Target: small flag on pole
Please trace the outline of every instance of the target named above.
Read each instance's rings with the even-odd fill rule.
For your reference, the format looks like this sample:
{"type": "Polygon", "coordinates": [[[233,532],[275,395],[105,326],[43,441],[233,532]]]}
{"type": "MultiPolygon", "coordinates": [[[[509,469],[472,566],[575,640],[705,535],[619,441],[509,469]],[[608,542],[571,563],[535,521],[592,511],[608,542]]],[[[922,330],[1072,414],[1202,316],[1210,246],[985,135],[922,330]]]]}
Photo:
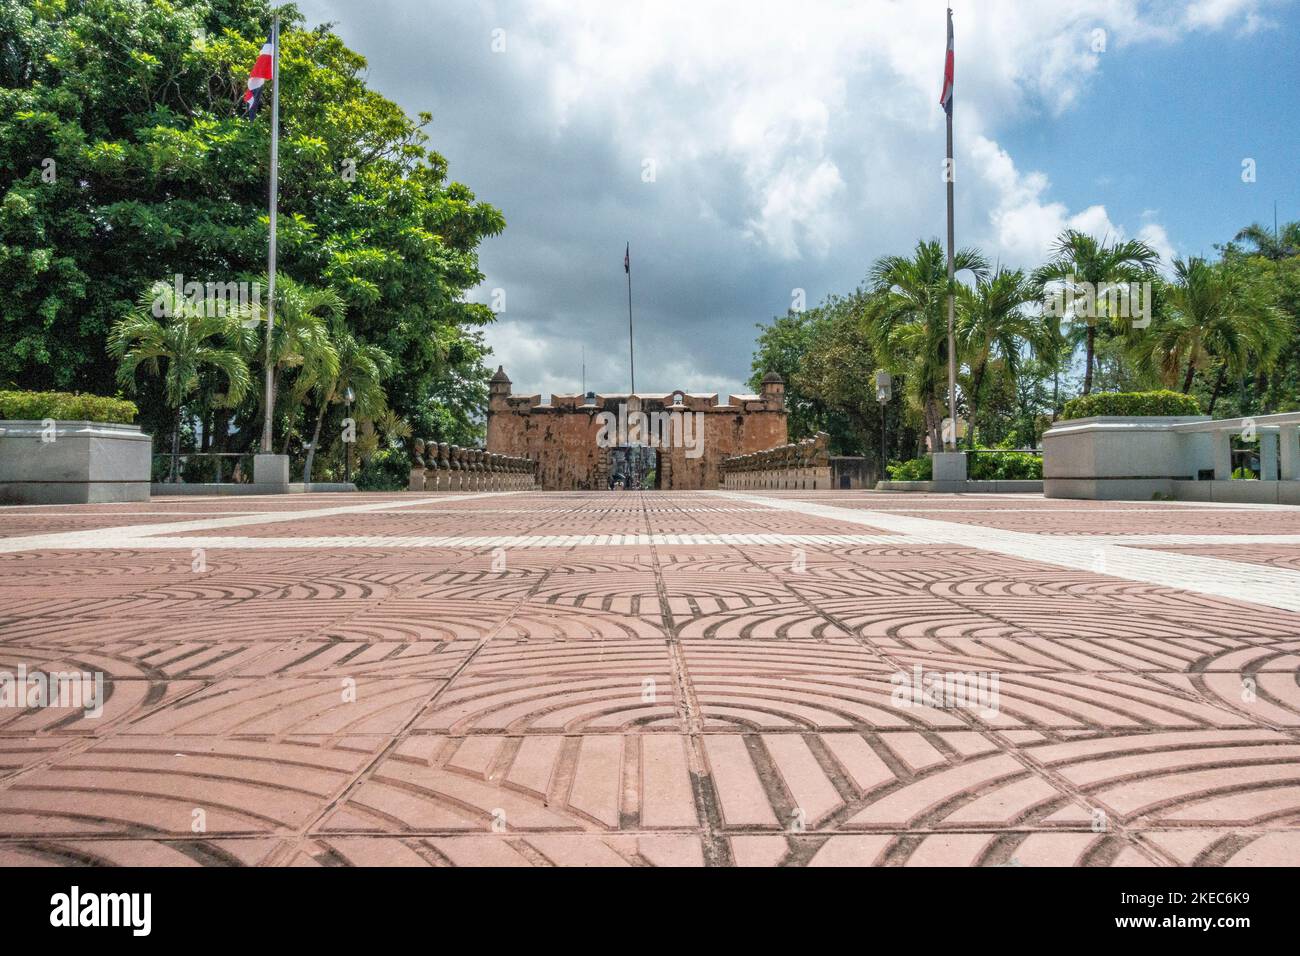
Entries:
{"type": "Polygon", "coordinates": [[[630,242],[625,250],[624,266],[625,272],[630,275],[630,242]]]}
{"type": "Polygon", "coordinates": [[[247,82],[247,91],[242,99],[246,109],[246,117],[250,120],[254,118],[259,107],[265,83],[271,80],[273,76],[273,40],[269,37],[267,42],[263,45],[247,82]]]}
{"type": "Polygon", "coordinates": [[[953,107],[954,65],[954,38],[952,18],[952,9],[947,10],[947,47],[944,72],[944,77],[940,103],[945,112],[951,115],[953,107]]]}

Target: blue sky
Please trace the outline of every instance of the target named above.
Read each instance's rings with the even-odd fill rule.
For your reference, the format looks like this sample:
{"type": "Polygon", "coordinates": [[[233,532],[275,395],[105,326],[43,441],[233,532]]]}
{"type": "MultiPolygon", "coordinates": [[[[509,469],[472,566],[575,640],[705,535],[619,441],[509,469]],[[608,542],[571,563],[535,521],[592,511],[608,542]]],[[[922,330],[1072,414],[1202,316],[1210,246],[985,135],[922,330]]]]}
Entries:
{"type": "Polygon", "coordinates": [[[1136,221],[1144,211],[1155,210],[1179,253],[1213,255],[1213,248],[1252,220],[1272,225],[1274,199],[1282,222],[1300,219],[1300,107],[1295,94],[1300,85],[1296,43],[1300,33],[1300,11],[1288,5],[1269,10],[1275,26],[1241,37],[1228,32],[1189,36],[1177,44],[1114,51],[1074,110],[1049,122],[1030,121],[1006,131],[1005,144],[1022,164],[1049,172],[1056,195],[1072,207],[1102,202],[1122,221],[1136,221]],[[1090,130],[1103,130],[1118,148],[1074,149],[1090,130]],[[1256,159],[1257,182],[1241,182],[1242,159],[1256,159]]]}
{"type": "MultiPolygon", "coordinates": [[[[370,0],[302,0],[309,22],[333,21],[348,44],[370,59],[369,83],[410,111],[432,110],[431,144],[448,158],[452,176],[504,211],[508,229],[482,246],[483,285],[473,297],[486,303],[498,289],[507,305],[486,336],[521,393],[578,391],[585,346],[590,387],[611,393],[628,387],[623,243],[632,244],[639,390],[740,391],[749,371],[756,324],[786,311],[799,288],[811,303],[861,283],[872,261],[944,231],[943,115],[938,106],[944,44],[944,4],[911,0],[695,0],[691,4],[595,0],[370,0]]],[[[1292,0],[956,0],[958,239],[1009,265],[1033,267],[1063,227],[1148,240],[1166,256],[1207,253],[1251,221],[1271,223],[1274,198],[1282,221],[1300,219],[1295,46],[1300,14],[1292,0]],[[1244,158],[1256,160],[1257,182],[1240,181],[1244,158]]]]}

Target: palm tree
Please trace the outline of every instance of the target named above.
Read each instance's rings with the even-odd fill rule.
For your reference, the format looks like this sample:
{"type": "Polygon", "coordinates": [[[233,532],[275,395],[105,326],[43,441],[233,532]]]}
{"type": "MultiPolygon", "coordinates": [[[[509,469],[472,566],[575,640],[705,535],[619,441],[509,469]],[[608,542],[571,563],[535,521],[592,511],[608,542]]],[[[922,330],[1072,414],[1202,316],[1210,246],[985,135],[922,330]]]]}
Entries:
{"type": "Polygon", "coordinates": [[[1257,285],[1250,282],[1241,268],[1225,261],[1213,265],[1198,257],[1174,260],[1174,281],[1168,288],[1162,322],[1135,341],[1132,352],[1142,370],[1158,375],[1170,387],[1180,380],[1183,393],[1190,392],[1196,370],[1218,364],[1219,374],[1212,401],[1216,399],[1226,375],[1242,376],[1252,367],[1269,368],[1288,341],[1289,331],[1284,315],[1270,304],[1257,285]]]}
{"type": "MultiPolygon", "coordinates": [[[[868,276],[872,291],[865,313],[869,329],[884,364],[894,375],[903,377],[910,400],[921,409],[934,451],[942,447],[940,394],[947,381],[947,297],[951,291],[947,278],[946,255],[938,240],[919,241],[911,257],[887,256],[875,262],[868,276]]],[[[987,276],[987,262],[977,250],[963,249],[955,253],[955,270],[972,273],[977,281],[987,276]]]]}
{"type": "Polygon", "coordinates": [[[1246,241],[1253,245],[1255,254],[1274,261],[1278,261],[1300,255],[1300,222],[1293,222],[1282,225],[1280,232],[1272,231],[1257,223],[1244,228],[1235,237],[1236,242],[1246,241]]]}
{"type": "Polygon", "coordinates": [[[1113,323],[1117,317],[1109,315],[1109,292],[1128,288],[1132,284],[1151,280],[1153,271],[1159,262],[1159,255],[1143,241],[1133,240],[1109,244],[1085,233],[1070,229],[1062,233],[1054,246],[1052,260],[1034,272],[1033,280],[1040,294],[1046,296],[1055,291],[1083,294],[1083,283],[1089,283],[1095,294],[1082,299],[1096,306],[1083,310],[1091,314],[1078,315],[1077,300],[1071,318],[1084,324],[1072,327],[1072,337],[1083,340],[1086,361],[1083,394],[1090,395],[1094,373],[1098,322],[1113,323]]]}
{"type": "Polygon", "coordinates": [[[380,348],[357,340],[340,321],[333,326],[332,337],[338,359],[337,371],[332,377],[318,380],[314,386],[319,408],[304,468],[304,483],[311,483],[314,459],[319,442],[323,419],[330,404],[340,403],[351,389],[356,415],[369,417],[381,414],[386,408],[386,397],[381,383],[391,364],[388,355],[380,348]]]}
{"type": "Polygon", "coordinates": [[[367,464],[381,447],[391,447],[410,438],[413,433],[412,426],[396,412],[386,407],[376,415],[360,420],[361,433],[356,443],[357,454],[363,465],[367,464]]]}
{"type": "MultiPolygon", "coordinates": [[[[272,394],[279,394],[282,379],[289,372],[295,373],[290,399],[295,407],[321,382],[337,376],[339,359],[331,335],[331,324],[343,320],[344,302],[331,287],[322,288],[300,283],[287,276],[277,276],[275,317],[271,338],[272,394]]],[[[250,362],[267,360],[264,336],[256,340],[247,356],[250,362]]],[[[260,421],[265,411],[267,395],[261,394],[256,421],[260,421]]],[[[293,431],[291,426],[285,433],[282,454],[286,453],[293,431]]]]}
{"type": "Polygon", "coordinates": [[[248,367],[240,353],[251,338],[248,319],[252,312],[237,306],[228,308],[225,304],[209,297],[198,302],[177,293],[173,287],[160,282],[142,297],[136,309],[115,323],[108,337],[108,353],[119,361],[117,379],[126,389],[134,391],[137,370],[143,365],[152,376],[162,374],[167,403],[175,409],[172,443],[170,481],[177,481],[180,432],[184,401],[199,388],[201,373],[210,368],[225,377],[226,389],[222,404],[237,405],[251,384],[248,367]]]}
{"type": "Polygon", "coordinates": [[[959,349],[964,353],[970,370],[971,386],[968,402],[971,425],[969,439],[971,449],[975,447],[977,412],[990,362],[1000,362],[1012,378],[1017,375],[1022,346],[1031,345],[1038,352],[1051,354],[1049,337],[1043,333],[1043,326],[1025,315],[1022,307],[1036,299],[1036,289],[1022,270],[1009,270],[999,267],[991,278],[978,278],[973,288],[964,286],[958,290],[957,338],[959,349]]]}

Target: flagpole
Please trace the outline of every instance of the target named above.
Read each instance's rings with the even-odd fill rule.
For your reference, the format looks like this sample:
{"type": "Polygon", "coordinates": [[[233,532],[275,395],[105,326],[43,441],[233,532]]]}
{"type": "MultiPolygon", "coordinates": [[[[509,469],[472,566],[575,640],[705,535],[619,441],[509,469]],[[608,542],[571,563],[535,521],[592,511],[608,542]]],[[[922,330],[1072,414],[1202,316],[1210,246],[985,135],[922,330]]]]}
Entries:
{"type": "MultiPolygon", "coordinates": [[[[947,200],[947,277],[949,285],[949,293],[947,297],[948,402],[948,415],[951,425],[950,439],[945,437],[944,444],[945,450],[956,450],[957,445],[956,390],[955,300],[952,289],[955,273],[954,237],[954,184],[955,176],[953,158],[953,114],[955,106],[954,101],[946,111],[947,161],[945,168],[947,200]]],[[[949,29],[951,32],[952,11],[950,7],[947,11],[949,29]]]]}
{"type": "Polygon", "coordinates": [[[273,18],[272,33],[272,99],[270,177],[269,212],[268,287],[266,341],[265,382],[265,415],[262,439],[262,454],[273,455],[273,440],[272,427],[275,396],[273,390],[274,381],[272,349],[277,263],[278,170],[279,116],[280,20],[278,15],[273,18]]]}
{"type": "Polygon", "coordinates": [[[629,348],[631,383],[631,394],[635,396],[635,374],[634,351],[633,321],[632,310],[632,296],[630,272],[630,242],[625,256],[627,264],[628,310],[629,316],[629,348]]]}

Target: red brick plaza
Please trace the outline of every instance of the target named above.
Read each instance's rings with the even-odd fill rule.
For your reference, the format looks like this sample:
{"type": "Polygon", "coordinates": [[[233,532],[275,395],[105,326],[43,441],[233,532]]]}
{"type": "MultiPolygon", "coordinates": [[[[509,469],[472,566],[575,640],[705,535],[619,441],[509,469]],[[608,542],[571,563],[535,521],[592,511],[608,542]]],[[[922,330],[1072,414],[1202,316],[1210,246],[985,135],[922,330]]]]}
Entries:
{"type": "Polygon", "coordinates": [[[681,492],[334,495],[156,499],[152,503],[0,509],[0,671],[102,673],[104,711],[12,704],[0,709],[0,864],[792,865],[895,864],[1142,866],[1300,864],[1300,508],[1052,501],[1033,496],[681,492]],[[933,677],[965,679],[972,695],[958,699],[921,693],[933,677]]]}

